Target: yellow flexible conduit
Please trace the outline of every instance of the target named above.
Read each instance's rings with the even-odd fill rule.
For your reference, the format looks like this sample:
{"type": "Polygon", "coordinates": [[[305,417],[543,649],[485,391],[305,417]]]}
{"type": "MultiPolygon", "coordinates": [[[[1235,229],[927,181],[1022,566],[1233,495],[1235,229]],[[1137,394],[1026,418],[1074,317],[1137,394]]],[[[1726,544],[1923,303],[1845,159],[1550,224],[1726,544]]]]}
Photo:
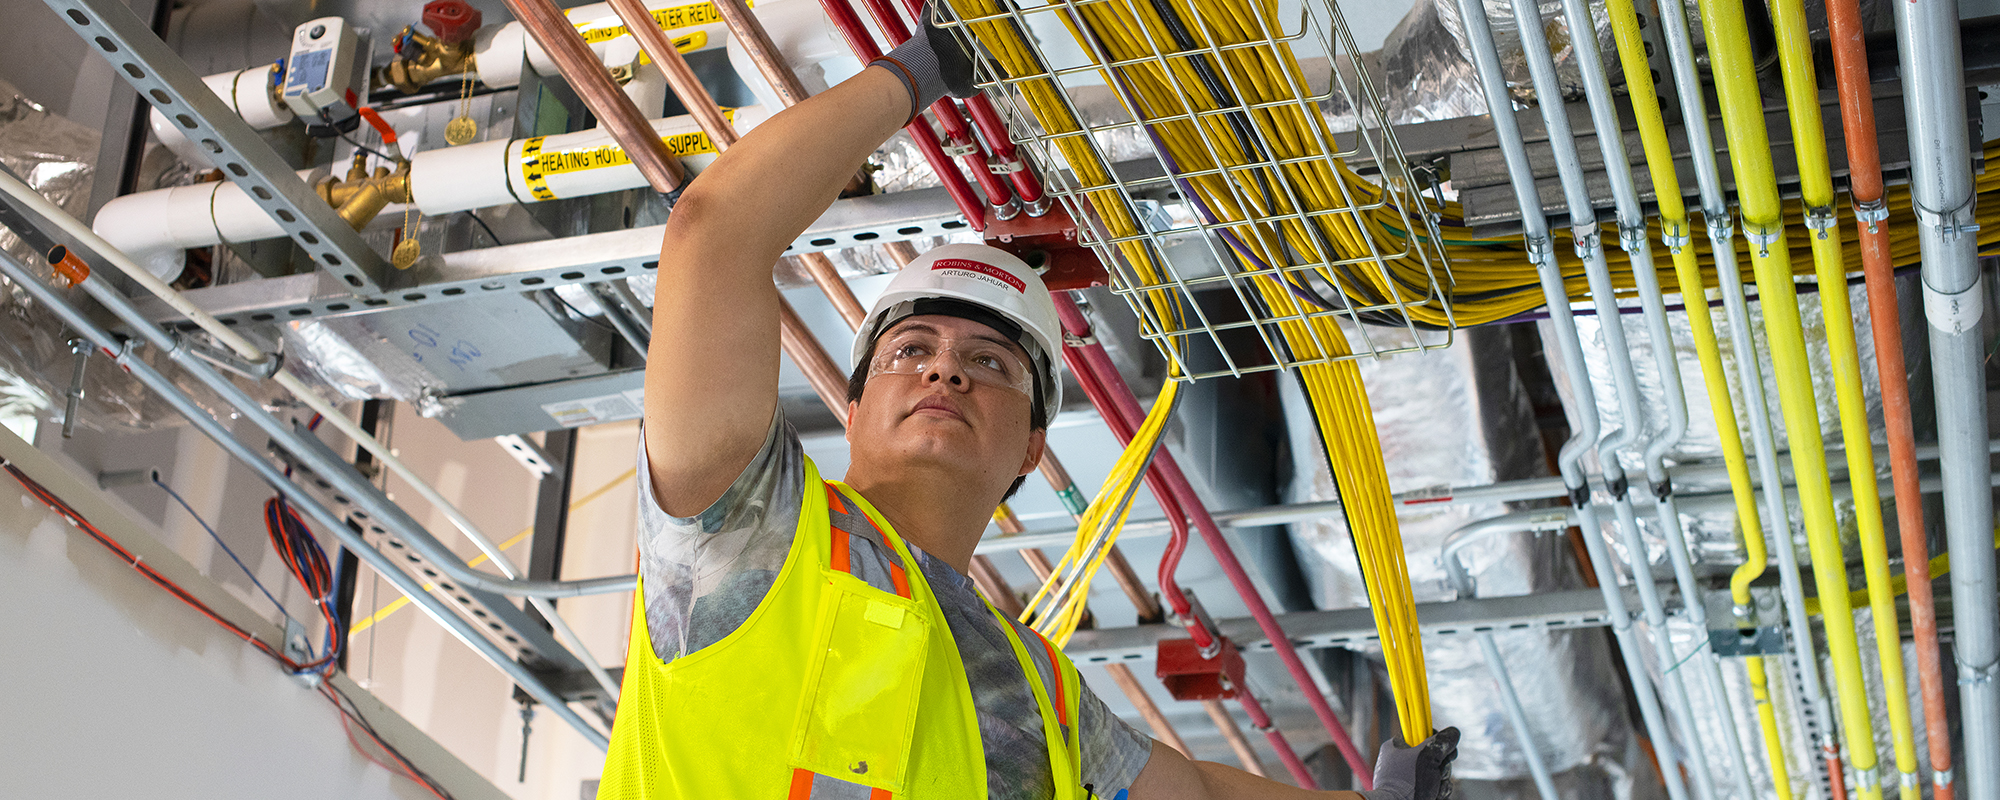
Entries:
{"type": "MultiPolygon", "coordinates": [[[[1893,594],[1871,440],[1851,311],[1847,291],[1824,291],[1821,298],[1847,463],[1856,506],[1856,520],[1883,683],[1885,703],[1898,773],[1901,800],[1920,800],[1916,751],[1903,666],[1900,624],[1893,594]]],[[[1816,270],[1823,285],[1834,286],[1846,280],[1840,240],[1828,231],[1836,226],[1837,215],[1805,14],[1801,0],[1774,0],[1773,17],[1788,108],[1801,178],[1801,195],[1812,229],[1808,234],[1816,270]]],[[[1867,744],[1866,764],[1859,753],[1852,754],[1857,771],[1874,765],[1872,730],[1858,740],[1850,730],[1850,751],[1858,749],[1856,741],[1867,744]]],[[[1827,628],[1851,628],[1851,613],[1835,608],[1825,617],[1827,628]]],[[[1815,575],[1823,565],[1844,575],[1845,561],[1821,562],[1815,550],[1815,575]]],[[[1865,794],[1874,781],[1866,774],[1859,781],[1865,794]]],[[[1838,538],[1832,538],[1833,555],[1840,556],[1838,538]]]]}
{"type": "Polygon", "coordinates": [[[1049,578],[1027,604],[1019,619],[1059,646],[1065,646],[1082,620],[1088,599],[1088,588],[1110,553],[1130,513],[1132,501],[1173,409],[1182,382],[1167,380],[1151,410],[1114,466],[1096,497],[1078,521],[1078,536],[1054,567],[1049,578]]]}
{"type": "MultiPolygon", "coordinates": [[[[1653,85],[1639,23],[1631,0],[1607,0],[1607,10],[1624,72],[1658,206],[1662,239],[1670,251],[1722,448],[1746,552],[1746,561],[1731,577],[1731,596],[1738,609],[1750,606],[1749,584],[1765,570],[1767,556],[1757,503],[1725,369],[1717,342],[1705,284],[1692,244],[1693,235],[1658,100],[1653,85]]],[[[1778,800],[1792,800],[1793,795],[1783,745],[1762,656],[1751,656],[1745,660],[1765,749],[1778,800]]]]}
{"type": "MultiPolygon", "coordinates": [[[[1320,146],[1333,138],[1320,114],[1305,114],[1295,101],[1308,82],[1287,44],[1271,44],[1278,9],[1273,1],[1163,0],[1091,3],[1060,12],[1083,49],[1124,65],[1103,71],[1107,84],[1120,88],[1130,110],[1171,158],[1209,214],[1231,225],[1236,258],[1250,264],[1326,263],[1369,257],[1393,211],[1355,211],[1383,194],[1320,146]],[[1217,65],[1239,97],[1216,97],[1217,65]],[[1177,35],[1195,40],[1158,58],[1177,35]],[[1329,211],[1341,213],[1271,220],[1275,216],[1329,211]],[[1246,105],[1252,112],[1212,113],[1246,105]]],[[[1360,561],[1406,741],[1417,742],[1431,734],[1427,679],[1399,530],[1372,415],[1356,366],[1350,361],[1303,365],[1297,370],[1313,407],[1360,561]]],[[[1253,282],[1292,359],[1305,362],[1350,354],[1340,325],[1327,317],[1301,318],[1309,310],[1286,284],[1266,273],[1253,282]]],[[[995,0],[953,0],[952,6],[1008,76],[1045,74],[1029,47],[995,0]]],[[[1073,136],[1053,140],[1113,236],[1135,234],[1131,214],[1090,147],[1073,136]]],[[[1387,277],[1371,269],[1321,268],[1326,281],[1347,291],[1397,298],[1432,283],[1426,271],[1406,258],[1390,258],[1387,277]]],[[[1020,91],[1045,131],[1053,135],[1080,129],[1048,78],[1022,81],[1020,91]]],[[[1158,275],[1144,245],[1132,242],[1119,250],[1143,282],[1158,275]]],[[[1144,321],[1158,329],[1174,299],[1148,296],[1160,319],[1144,321]]],[[[1448,321],[1440,308],[1414,310],[1435,325],[1448,321]]]]}
{"type": "MultiPolygon", "coordinates": [[[[1842,726],[1861,800],[1880,800],[1881,789],[1874,775],[1877,761],[1842,552],[1834,516],[1830,483],[1792,276],[1793,272],[1742,6],[1734,0],[1701,0],[1700,6],[1746,233],[1752,241],[1752,257],[1810,551],[1817,593],[1825,609],[1825,629],[1840,706],[1842,726]]],[[[1836,284],[1826,286],[1823,301],[1845,293],[1836,241],[1828,252],[1836,284]]],[[[1798,150],[1802,171],[1826,170],[1823,146],[1816,159],[1802,146],[1798,150]]],[[[1805,104],[1792,97],[1793,114],[1804,104],[1817,115],[1817,100],[1807,81],[1805,104]]],[[[1795,132],[1795,137],[1819,134],[1817,128],[1795,132]]],[[[1796,69],[1785,70],[1789,93],[1796,69]]],[[[1834,309],[1826,308],[1831,332],[1834,309]]],[[[1810,657],[1810,643],[1797,643],[1805,652],[1810,657]]],[[[1831,204],[1830,187],[1820,203],[1831,204]]],[[[1872,478],[1872,462],[1861,471],[1872,478]]],[[[1853,357],[1849,322],[1848,357],[1853,357]]]]}

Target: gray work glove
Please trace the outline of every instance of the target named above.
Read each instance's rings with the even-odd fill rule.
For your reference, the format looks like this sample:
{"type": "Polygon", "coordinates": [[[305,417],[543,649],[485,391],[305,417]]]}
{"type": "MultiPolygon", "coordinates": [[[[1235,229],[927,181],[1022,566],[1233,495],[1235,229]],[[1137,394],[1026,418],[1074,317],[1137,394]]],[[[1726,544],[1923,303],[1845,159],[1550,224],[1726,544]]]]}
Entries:
{"type": "Polygon", "coordinates": [[[955,33],[935,26],[931,21],[936,11],[934,5],[927,6],[921,20],[921,28],[907,41],[870,63],[886,67],[902,81],[912,97],[912,119],[944,96],[968,98],[978,94],[971,55],[955,33]]]}
{"type": "Polygon", "coordinates": [[[1400,735],[1384,744],[1379,753],[1374,775],[1374,789],[1361,793],[1369,800],[1448,800],[1452,792],[1450,767],[1457,754],[1456,748],[1461,733],[1454,727],[1448,727],[1426,739],[1414,748],[1404,744],[1400,735]]]}

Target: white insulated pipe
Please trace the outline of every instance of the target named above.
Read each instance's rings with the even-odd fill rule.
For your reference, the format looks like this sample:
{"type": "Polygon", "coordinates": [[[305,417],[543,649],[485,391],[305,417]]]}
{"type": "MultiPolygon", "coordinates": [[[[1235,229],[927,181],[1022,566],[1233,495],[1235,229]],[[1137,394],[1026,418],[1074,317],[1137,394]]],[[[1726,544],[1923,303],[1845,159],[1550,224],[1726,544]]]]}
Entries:
{"type": "MultiPolygon", "coordinates": [[[[411,160],[411,188],[420,212],[435,216],[491,206],[587,196],[646,186],[645,180],[607,131],[597,129],[518,140],[499,140],[417,152],[411,160]]],[[[124,195],[106,204],[93,220],[93,231],[155,275],[170,282],[183,266],[181,251],[227,243],[243,243],[284,237],[287,233],[235,183],[215,182],[124,195]]],[[[652,121],[653,127],[693,176],[714,161],[716,153],[691,116],[680,116],[652,121]]],[[[762,106],[748,106],[731,112],[738,131],[747,131],[769,117],[762,106]]]]}
{"type": "MultiPolygon", "coordinates": [[[[279,65],[273,63],[204,77],[202,82],[252,127],[259,130],[274,128],[291,122],[296,116],[272,91],[279,65]]],[[[181,126],[177,125],[155,107],[151,112],[149,122],[152,133],[165,146],[185,161],[212,168],[211,150],[189,139],[181,126]]]]}

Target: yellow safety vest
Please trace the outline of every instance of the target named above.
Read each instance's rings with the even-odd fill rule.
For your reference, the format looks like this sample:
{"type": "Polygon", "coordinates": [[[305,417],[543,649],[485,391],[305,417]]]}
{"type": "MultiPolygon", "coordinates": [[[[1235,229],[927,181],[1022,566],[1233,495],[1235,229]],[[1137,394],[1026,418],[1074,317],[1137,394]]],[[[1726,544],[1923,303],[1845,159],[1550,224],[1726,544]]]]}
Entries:
{"type": "MultiPolygon", "coordinates": [[[[831,527],[829,502],[859,508],[907,566],[917,564],[898,535],[868,502],[843,484],[823,481],[808,458],[799,523],[791,550],[772,589],[742,626],[715,643],[667,663],[659,660],[647,634],[642,587],[635,600],[622,695],[598,795],[599,800],[766,798],[788,800],[976,798],[986,794],[985,756],[967,676],[945,618],[920,569],[891,568],[897,592],[884,592],[848,570],[848,533],[831,527]]],[[[1040,710],[1058,800],[1081,797],[1078,710],[1080,679],[1068,659],[1039,637],[1058,674],[1052,699],[1013,625],[993,611],[1028,679],[1040,710]]]]}

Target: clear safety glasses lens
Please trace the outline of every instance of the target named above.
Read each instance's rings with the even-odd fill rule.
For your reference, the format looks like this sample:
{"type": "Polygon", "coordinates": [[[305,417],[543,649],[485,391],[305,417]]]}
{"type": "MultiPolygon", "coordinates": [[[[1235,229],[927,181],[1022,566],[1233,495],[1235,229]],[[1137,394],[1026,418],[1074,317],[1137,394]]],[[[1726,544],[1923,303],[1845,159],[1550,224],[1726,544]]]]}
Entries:
{"type": "Polygon", "coordinates": [[[921,376],[927,374],[945,358],[954,358],[959,371],[975,383],[994,387],[1011,389],[1031,396],[1034,377],[1025,360],[1002,343],[987,339],[945,338],[931,333],[914,331],[892,335],[878,343],[869,374],[900,374],[921,376]]]}

